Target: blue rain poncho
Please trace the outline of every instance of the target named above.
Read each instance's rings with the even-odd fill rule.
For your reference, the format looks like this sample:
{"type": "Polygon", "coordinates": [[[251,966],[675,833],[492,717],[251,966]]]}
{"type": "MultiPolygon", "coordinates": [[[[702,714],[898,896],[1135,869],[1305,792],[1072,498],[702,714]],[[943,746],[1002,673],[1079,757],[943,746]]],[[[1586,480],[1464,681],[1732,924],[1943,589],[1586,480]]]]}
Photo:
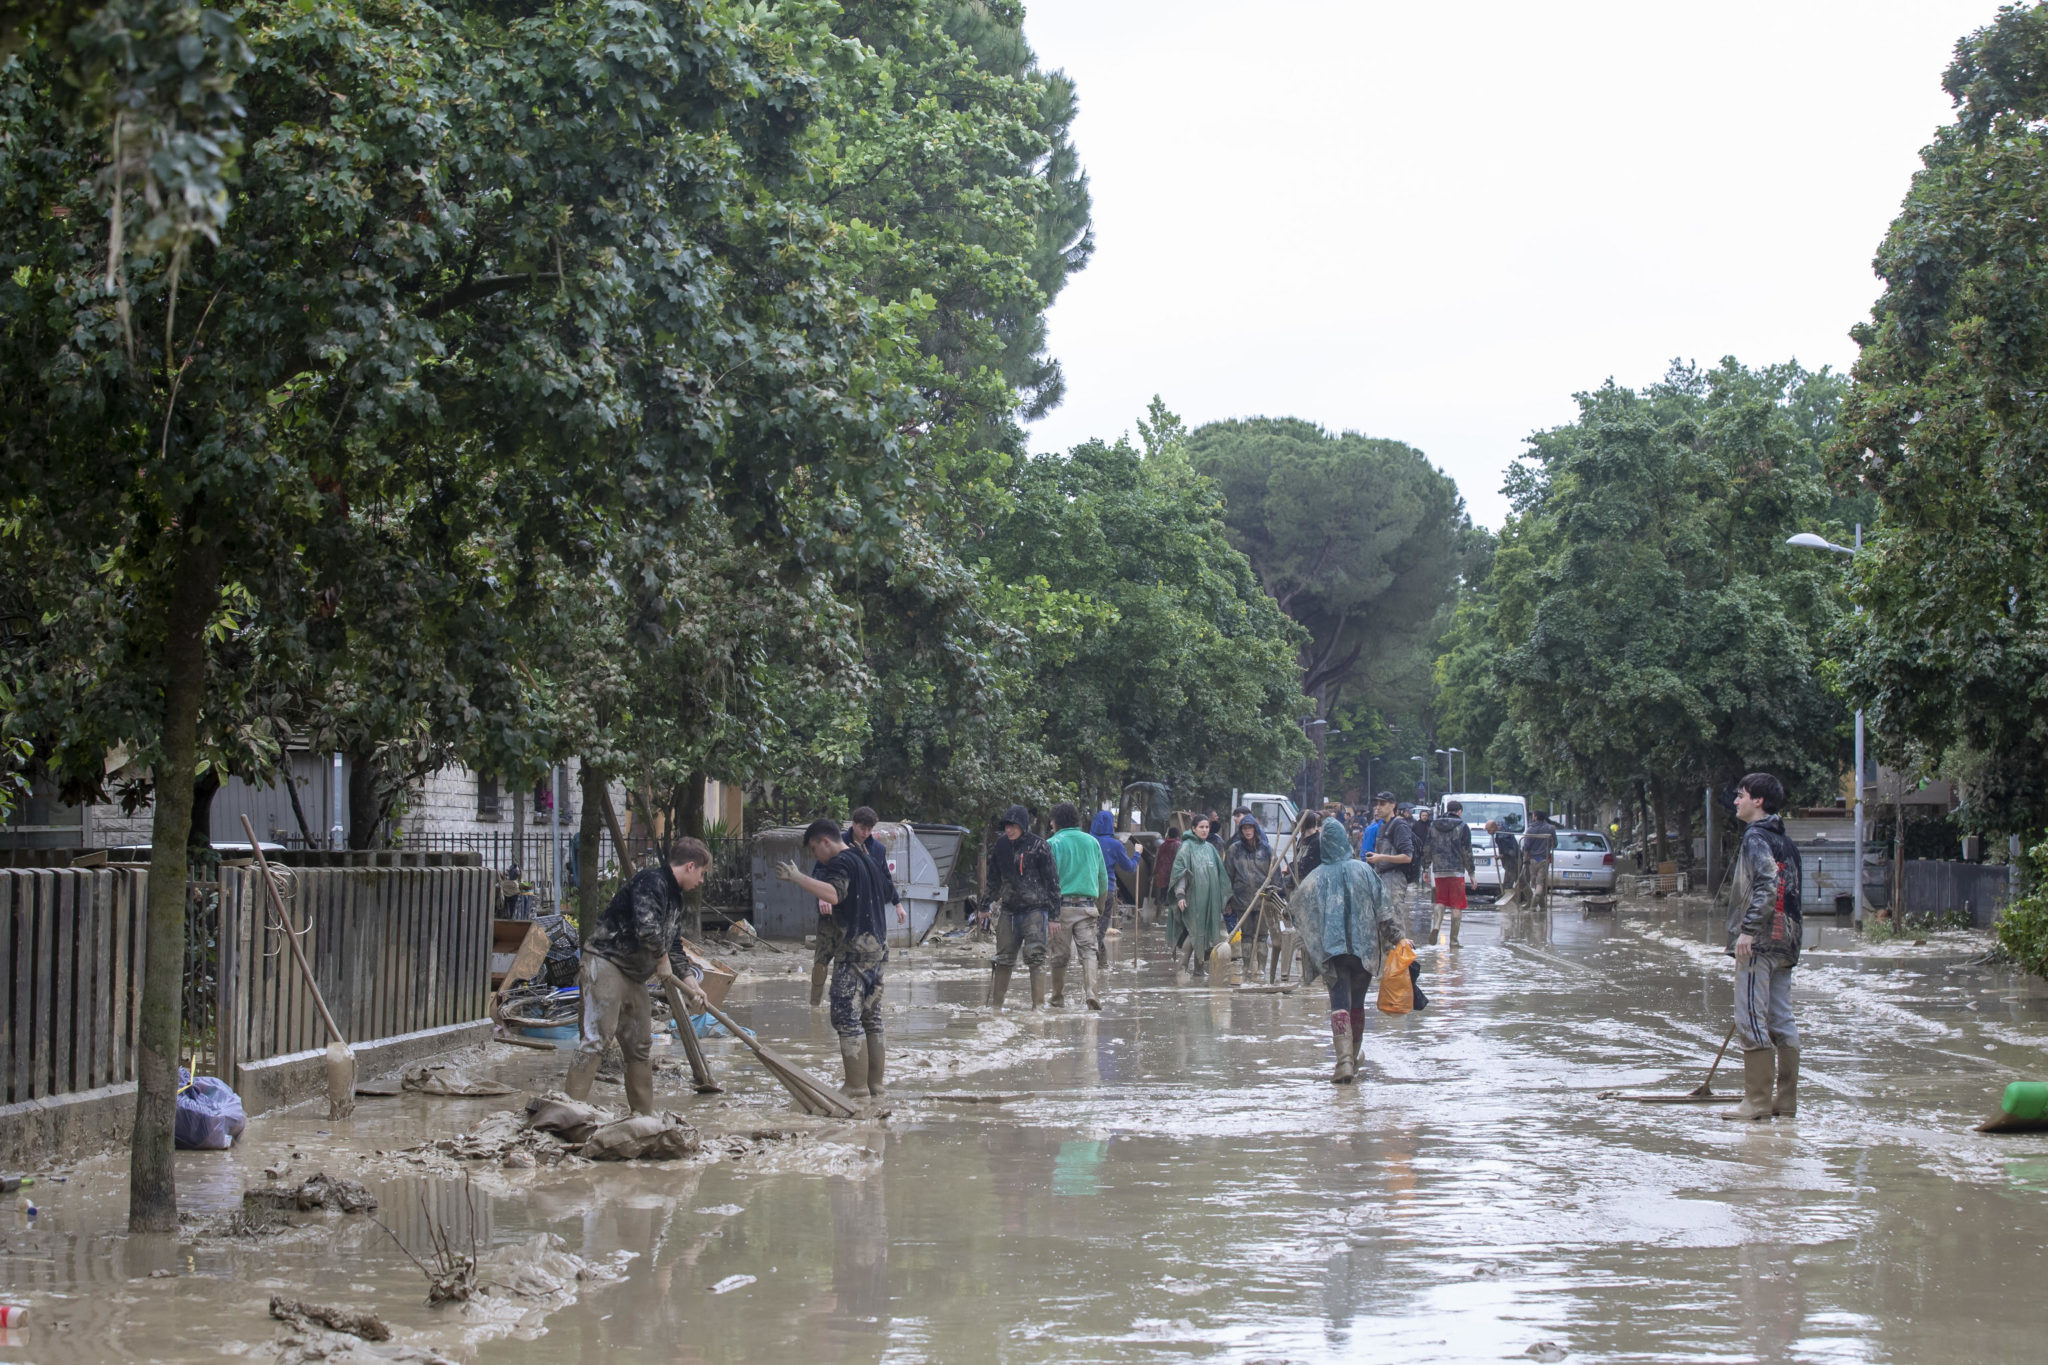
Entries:
{"type": "Polygon", "coordinates": [[[1111,811],[1101,810],[1094,815],[1090,831],[1102,849],[1106,870],[1113,883],[1119,871],[1129,871],[1135,878],[1137,865],[1128,848],[1115,834],[1115,817],[1111,811]]]}
{"type": "Polygon", "coordinates": [[[1381,878],[1371,867],[1355,857],[1347,830],[1338,820],[1327,819],[1317,839],[1321,861],[1290,897],[1287,911],[1316,976],[1326,975],[1328,959],[1343,954],[1355,955],[1370,969],[1376,969],[1384,953],[1401,941],[1402,933],[1381,878]]]}

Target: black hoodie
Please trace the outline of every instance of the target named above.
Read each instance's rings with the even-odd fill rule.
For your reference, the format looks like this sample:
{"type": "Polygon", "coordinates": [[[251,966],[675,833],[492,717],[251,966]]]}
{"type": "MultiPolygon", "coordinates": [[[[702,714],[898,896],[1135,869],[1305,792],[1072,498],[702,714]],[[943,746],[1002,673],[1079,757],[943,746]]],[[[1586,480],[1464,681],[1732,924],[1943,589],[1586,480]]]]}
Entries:
{"type": "Polygon", "coordinates": [[[988,890],[992,902],[1011,912],[1043,911],[1056,916],[1059,902],[1058,868],[1047,842],[1032,831],[1029,811],[1021,805],[1012,805],[1004,815],[1003,824],[1016,824],[1021,832],[1018,838],[1001,837],[990,848],[988,890]]]}

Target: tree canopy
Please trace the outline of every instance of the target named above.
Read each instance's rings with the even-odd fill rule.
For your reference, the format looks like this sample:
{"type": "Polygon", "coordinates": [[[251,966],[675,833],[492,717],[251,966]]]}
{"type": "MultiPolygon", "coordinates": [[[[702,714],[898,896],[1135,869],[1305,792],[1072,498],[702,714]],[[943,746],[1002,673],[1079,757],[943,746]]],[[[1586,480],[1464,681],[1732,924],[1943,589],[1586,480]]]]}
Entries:
{"type": "Polygon", "coordinates": [[[1896,763],[1935,758],[1963,776],[1968,820],[1984,831],[2037,831],[2048,825],[2048,537],[2048,425],[2040,400],[2048,364],[2048,286],[2039,263],[2048,248],[2048,141],[2041,122],[2048,107],[2048,7],[2014,5],[1960,44],[1943,83],[1958,107],[1955,122],[1938,130],[1875,260],[1886,289],[1855,337],[1861,349],[1831,464],[1882,503],[1879,529],[1857,561],[1856,597],[1865,612],[1845,630],[1854,649],[1843,677],[1851,695],[1868,707],[1873,743],[1896,763]]]}

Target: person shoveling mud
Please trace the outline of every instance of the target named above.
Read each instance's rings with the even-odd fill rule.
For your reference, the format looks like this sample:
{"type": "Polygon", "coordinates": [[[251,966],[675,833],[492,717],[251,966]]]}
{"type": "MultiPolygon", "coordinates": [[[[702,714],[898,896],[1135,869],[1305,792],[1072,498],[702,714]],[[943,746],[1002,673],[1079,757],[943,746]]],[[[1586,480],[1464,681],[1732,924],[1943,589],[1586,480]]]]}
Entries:
{"type": "Polygon", "coordinates": [[[677,841],[667,866],[642,870],[607,904],[593,933],[583,945],[580,971],[579,1040],[564,1088],[574,1100],[587,1100],[609,1042],[616,1036],[624,1059],[623,1078],[629,1106],[636,1115],[653,1114],[652,1007],[646,986],[653,978],[677,986],[691,1012],[701,1011],[707,1001],[695,980],[677,976],[669,952],[680,935],[685,908],[682,893],[700,887],[712,861],[704,843],[687,837],[677,841]]]}
{"type": "MultiPolygon", "coordinates": [[[[811,875],[803,874],[792,861],[776,867],[776,877],[799,886],[830,907],[828,912],[843,935],[833,961],[830,985],[830,1015],[845,1069],[845,1094],[853,1099],[882,1096],[885,1072],[885,1047],[881,1014],[884,968],[888,956],[885,891],[874,861],[867,852],[844,844],[836,821],[814,820],[805,831],[804,846],[817,861],[811,875]]],[[[900,904],[895,909],[899,924],[907,921],[907,913],[900,904]]]]}

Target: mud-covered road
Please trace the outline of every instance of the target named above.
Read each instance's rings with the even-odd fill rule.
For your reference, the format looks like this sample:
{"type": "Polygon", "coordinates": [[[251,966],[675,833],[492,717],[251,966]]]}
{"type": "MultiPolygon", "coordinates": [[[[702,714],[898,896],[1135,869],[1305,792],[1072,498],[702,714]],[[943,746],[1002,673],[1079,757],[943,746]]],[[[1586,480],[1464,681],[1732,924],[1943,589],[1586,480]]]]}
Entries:
{"type": "MultiPolygon", "coordinates": [[[[794,1120],[780,1094],[730,1039],[709,1048],[733,1095],[698,1099],[665,1074],[663,1100],[711,1134],[704,1160],[666,1165],[523,1171],[387,1155],[465,1129],[514,1099],[366,1099],[355,1120],[330,1126],[318,1105],[258,1119],[235,1153],[180,1155],[181,1193],[194,1230],[177,1240],[125,1236],[123,1166],[100,1158],[31,1190],[39,1215],[12,1208],[0,1250],[4,1301],[30,1305],[28,1322],[0,1339],[0,1361],[269,1359],[310,1348],[265,1315],[271,1293],[379,1311],[398,1329],[395,1341],[338,1358],[712,1362],[1219,1360],[1939,1361],[1951,1365],[2035,1359],[2048,1321],[2048,1137],[1973,1134],[2008,1079],[2048,1077],[2048,1001],[2025,998],[2011,973],[1970,963],[1985,942],[1963,934],[1883,955],[1845,931],[1813,929],[1797,988],[1806,1038],[1801,1111],[1795,1121],[1725,1124],[1719,1107],[1620,1105],[1597,1097],[1615,1087],[1684,1091],[1697,1083],[1729,1016],[1728,971],[1703,912],[1588,920],[1567,900],[1548,919],[1474,911],[1459,947],[1424,948],[1426,1013],[1370,1020],[1360,1085],[1331,1087],[1322,997],[1176,987],[1152,931],[1114,972],[1104,1014],[987,1015],[981,974],[961,951],[898,952],[888,990],[894,1090],[888,1119],[836,1127],[794,1120]],[[299,1228],[250,1236],[225,1221],[266,1167],[361,1178],[381,1197],[385,1222],[417,1249],[429,1224],[451,1227],[503,1258],[547,1233],[560,1254],[554,1291],[429,1311],[419,1273],[365,1218],[308,1214],[299,1228]]],[[[837,1073],[828,1027],[803,1001],[805,956],[755,953],[730,1003],[740,1019],[826,1076],[837,1073]]],[[[530,1090],[555,1083],[556,1058],[494,1046],[478,1069],[530,1090]]]]}

